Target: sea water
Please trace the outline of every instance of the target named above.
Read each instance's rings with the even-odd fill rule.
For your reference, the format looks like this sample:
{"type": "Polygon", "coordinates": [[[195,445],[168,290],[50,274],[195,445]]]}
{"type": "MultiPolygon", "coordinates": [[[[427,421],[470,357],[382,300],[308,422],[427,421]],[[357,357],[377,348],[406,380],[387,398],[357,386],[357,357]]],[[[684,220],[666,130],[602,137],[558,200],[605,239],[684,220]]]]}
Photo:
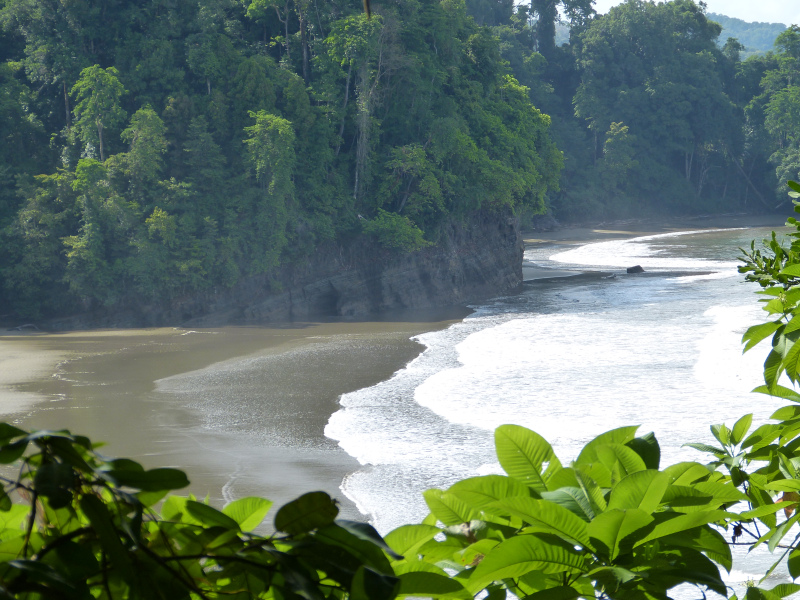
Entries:
{"type": "MultiPolygon", "coordinates": [[[[404,523],[417,522],[429,513],[420,493],[428,488],[445,488],[462,478],[500,471],[494,452],[493,430],[503,423],[526,426],[547,438],[564,464],[575,458],[585,443],[602,432],[625,425],[640,425],[639,434],[654,431],[662,448],[662,466],[684,460],[708,461],[708,456],[682,445],[691,442],[713,443],[709,425],[724,422],[730,426],[743,414],[754,413],[754,422],[763,422],[782,403],[750,391],[761,382],[766,346],[742,355],[741,337],[749,325],[765,320],[754,285],[745,283],[737,270],[739,249],[770,234],[766,228],[689,231],[572,246],[542,245],[527,251],[525,258],[538,266],[596,274],[526,283],[522,292],[477,306],[473,315],[445,330],[415,337],[425,348],[421,355],[384,382],[340,397],[341,410],[333,414],[324,432],[363,465],[343,481],[342,490],[383,534],[404,523]],[[639,264],[644,274],[627,275],[624,268],[639,264]]],[[[770,564],[768,554],[737,557],[732,584],[760,578],[770,564]]]]}

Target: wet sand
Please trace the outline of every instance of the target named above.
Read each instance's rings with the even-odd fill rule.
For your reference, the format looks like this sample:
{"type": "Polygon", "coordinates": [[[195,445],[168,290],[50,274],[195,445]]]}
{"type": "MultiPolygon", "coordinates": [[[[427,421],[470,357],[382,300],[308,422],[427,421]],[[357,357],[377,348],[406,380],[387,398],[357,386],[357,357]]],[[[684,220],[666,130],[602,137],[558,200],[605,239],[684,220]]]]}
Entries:
{"type": "Polygon", "coordinates": [[[0,410],[4,419],[28,429],[68,429],[106,443],[103,454],[136,458],[148,467],[175,466],[185,470],[193,484],[187,491],[221,505],[234,498],[255,495],[271,498],[278,506],[306,491],[323,489],[341,501],[343,517],[360,518],[360,514],[338,489],[344,477],[359,465],[322,432],[329,417],[337,408],[339,395],[384,381],[423,350],[410,336],[444,327],[470,313],[464,308],[389,314],[386,321],[293,324],[289,326],[206,329],[199,330],[167,329],[72,332],[68,333],[10,332],[0,333],[0,410]]]}

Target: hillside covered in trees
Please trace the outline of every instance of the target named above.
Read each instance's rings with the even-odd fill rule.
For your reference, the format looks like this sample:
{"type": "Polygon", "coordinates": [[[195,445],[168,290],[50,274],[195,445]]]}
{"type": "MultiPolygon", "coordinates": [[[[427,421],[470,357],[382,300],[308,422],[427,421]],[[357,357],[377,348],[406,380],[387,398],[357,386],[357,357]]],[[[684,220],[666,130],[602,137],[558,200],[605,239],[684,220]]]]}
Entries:
{"type": "Polygon", "coordinates": [[[724,44],[728,38],[733,37],[746,47],[741,56],[746,57],[759,53],[766,53],[773,50],[775,39],[788,27],[781,23],[754,22],[750,23],[738,18],[729,17],[716,13],[708,13],[708,18],[722,25],[722,31],[720,35],[720,44],[724,44]]]}
{"type": "Polygon", "coordinates": [[[313,253],[322,244],[370,236],[381,247],[407,253],[436,243],[443,224],[488,208],[528,215],[550,211],[562,220],[589,220],[651,214],[768,209],[783,201],[783,185],[800,171],[800,28],[786,29],[773,52],[741,61],[742,46],[733,40],[718,48],[719,26],[690,0],[660,4],[631,0],[600,17],[594,14],[590,0],[544,1],[514,7],[511,0],[412,0],[373,2],[371,19],[358,4],[336,0],[210,0],[130,2],[0,0],[0,305],[6,313],[36,318],[128,302],[165,300],[270,274],[313,253]],[[569,18],[570,42],[556,45],[559,10],[569,18]]]}

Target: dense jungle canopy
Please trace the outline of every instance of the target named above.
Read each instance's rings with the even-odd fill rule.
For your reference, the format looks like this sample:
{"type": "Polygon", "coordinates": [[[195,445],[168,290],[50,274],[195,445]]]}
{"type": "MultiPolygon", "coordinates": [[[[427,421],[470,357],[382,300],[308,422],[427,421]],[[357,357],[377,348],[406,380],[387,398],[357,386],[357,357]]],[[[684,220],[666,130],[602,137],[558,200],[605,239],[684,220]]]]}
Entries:
{"type": "Polygon", "coordinates": [[[685,0],[661,4],[631,0],[598,17],[589,0],[536,0],[516,6],[509,0],[390,0],[372,3],[371,19],[358,3],[333,0],[152,0],[141,2],[82,0],[0,0],[0,312],[35,318],[125,302],[165,300],[276,271],[312,253],[319,245],[366,235],[401,253],[435,243],[442,224],[480,209],[505,207],[523,216],[551,212],[559,219],[582,221],[642,215],[772,209],[784,200],[785,181],[800,175],[800,29],[792,26],[779,35],[774,51],[741,61],[742,45],[732,39],[720,44],[720,26],[706,17],[704,5],[685,0]],[[570,26],[569,44],[556,44],[556,27],[565,18],[570,26]]]}

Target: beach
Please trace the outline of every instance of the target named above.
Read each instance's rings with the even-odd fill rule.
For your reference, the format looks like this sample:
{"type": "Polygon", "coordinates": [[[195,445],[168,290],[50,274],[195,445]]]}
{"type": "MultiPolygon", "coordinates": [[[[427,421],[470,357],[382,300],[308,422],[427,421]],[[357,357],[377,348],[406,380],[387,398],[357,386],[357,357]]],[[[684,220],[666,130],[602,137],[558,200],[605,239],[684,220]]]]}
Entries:
{"type": "Polygon", "coordinates": [[[386,315],[386,320],[365,322],[303,323],[281,326],[189,330],[177,328],[87,331],[57,333],[4,331],[0,336],[0,410],[5,420],[28,429],[67,429],[107,443],[100,451],[109,456],[126,456],[141,461],[146,467],[173,466],[186,470],[192,483],[188,491],[219,506],[236,497],[255,495],[269,498],[279,505],[306,491],[325,490],[341,502],[342,515],[351,519],[361,516],[339,491],[343,478],[360,465],[322,433],[329,417],[337,408],[339,395],[386,380],[423,349],[409,338],[420,333],[443,328],[470,312],[462,307],[436,311],[415,311],[386,315]]]}

